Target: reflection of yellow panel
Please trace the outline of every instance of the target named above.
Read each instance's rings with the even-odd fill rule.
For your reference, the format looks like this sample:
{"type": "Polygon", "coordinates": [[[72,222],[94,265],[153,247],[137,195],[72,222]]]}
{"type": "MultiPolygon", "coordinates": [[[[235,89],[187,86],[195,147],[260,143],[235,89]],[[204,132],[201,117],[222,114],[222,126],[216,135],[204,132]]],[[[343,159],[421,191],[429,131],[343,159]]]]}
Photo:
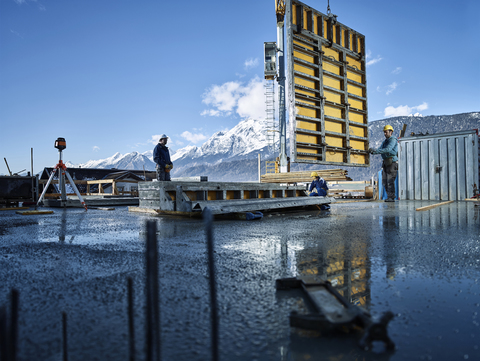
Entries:
{"type": "Polygon", "coordinates": [[[326,105],[324,108],[324,113],[325,115],[334,117],[338,118],[342,118],[342,113],[341,109],[329,106],[326,105]]]}
{"type": "Polygon", "coordinates": [[[360,87],[350,84],[348,84],[348,92],[355,95],[359,96],[363,96],[363,89],[360,87]]]}
{"type": "Polygon", "coordinates": [[[296,125],[297,128],[303,129],[316,131],[317,129],[316,127],[316,123],[312,122],[297,120],[296,125]]]}
{"type": "Polygon", "coordinates": [[[322,50],[325,54],[323,55],[326,57],[332,57],[336,60],[339,61],[339,53],[331,48],[329,48],[324,46],[323,45],[322,50]]]}
{"type": "Polygon", "coordinates": [[[308,88],[315,89],[316,89],[315,82],[310,80],[305,79],[303,78],[295,77],[294,80],[295,84],[301,85],[308,88]]]}
{"type": "Polygon", "coordinates": [[[347,59],[348,65],[353,67],[359,70],[362,70],[361,62],[349,56],[347,56],[347,59]]]}
{"type": "MultiPolygon", "coordinates": [[[[344,147],[344,143],[343,138],[331,136],[325,136],[325,139],[328,146],[337,147],[341,148],[344,147]]],[[[333,153],[333,151],[328,151],[328,153],[333,153]]]]}
{"type": "Polygon", "coordinates": [[[324,93],[325,98],[326,96],[326,100],[332,102],[340,104],[342,103],[341,100],[341,95],[336,93],[330,92],[325,90],[324,93]]]}
{"type": "Polygon", "coordinates": [[[355,122],[363,124],[366,124],[365,117],[363,114],[358,113],[351,111],[349,113],[349,120],[355,122]]]}
{"type": "Polygon", "coordinates": [[[324,85],[327,86],[337,89],[342,90],[341,88],[341,84],[340,80],[335,79],[324,75],[323,78],[324,85]]]}
{"type": "Polygon", "coordinates": [[[294,64],[294,70],[304,73],[311,76],[315,76],[315,72],[314,69],[303,66],[299,64],[294,64]]]}
{"type": "Polygon", "coordinates": [[[344,162],[344,154],[343,152],[339,152],[327,151],[325,155],[325,160],[328,162],[344,162]]]}
{"type": "Polygon", "coordinates": [[[306,95],[310,96],[315,97],[315,93],[313,92],[302,89],[297,89],[299,88],[295,89],[295,93],[297,94],[297,93],[306,95]]]}
{"type": "Polygon", "coordinates": [[[366,157],[365,155],[355,154],[351,154],[350,159],[350,163],[357,164],[366,164],[366,157]]]}
{"type": "Polygon", "coordinates": [[[349,134],[361,137],[365,137],[365,128],[359,127],[354,126],[350,125],[349,130],[349,134]]]}
{"type": "Polygon", "coordinates": [[[304,60],[310,63],[313,63],[314,61],[314,57],[303,53],[298,51],[294,51],[294,57],[296,57],[300,59],[304,60]]]}
{"type": "Polygon", "coordinates": [[[312,135],[298,134],[296,136],[296,141],[302,143],[318,144],[317,143],[317,137],[312,135]]]}
{"type": "Polygon", "coordinates": [[[360,101],[352,98],[349,98],[349,102],[351,106],[351,107],[362,110],[365,110],[364,103],[365,105],[364,101],[360,101]]]}
{"type": "Polygon", "coordinates": [[[316,116],[316,111],[313,109],[308,108],[299,106],[297,106],[297,113],[300,115],[311,117],[315,118],[316,116]]]}
{"type": "Polygon", "coordinates": [[[325,130],[328,131],[339,133],[343,133],[343,129],[342,124],[336,122],[326,121],[325,122],[325,130]]]}
{"type": "Polygon", "coordinates": [[[331,64],[327,62],[324,62],[323,65],[323,69],[329,72],[333,73],[337,75],[340,75],[340,70],[339,66],[331,64]]]}
{"type": "Polygon", "coordinates": [[[350,145],[353,149],[360,150],[365,150],[365,145],[366,143],[362,141],[354,140],[351,139],[350,141],[350,145]]]}
{"type": "Polygon", "coordinates": [[[349,71],[351,72],[347,72],[347,78],[359,83],[363,83],[362,80],[362,76],[356,73],[349,71]]]}
{"type": "Polygon", "coordinates": [[[308,49],[313,51],[314,50],[313,46],[310,45],[296,40],[294,40],[293,43],[301,46],[308,49]]]}

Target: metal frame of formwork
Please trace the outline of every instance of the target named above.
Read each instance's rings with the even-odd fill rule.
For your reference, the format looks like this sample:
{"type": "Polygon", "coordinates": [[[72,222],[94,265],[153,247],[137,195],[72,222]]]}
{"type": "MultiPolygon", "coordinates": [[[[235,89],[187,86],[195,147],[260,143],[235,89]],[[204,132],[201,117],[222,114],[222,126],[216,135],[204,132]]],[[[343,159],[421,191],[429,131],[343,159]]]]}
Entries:
{"type": "Polygon", "coordinates": [[[129,207],[129,211],[152,212],[181,215],[200,215],[207,207],[215,215],[244,212],[261,211],[272,211],[290,208],[298,208],[333,203],[336,199],[329,197],[310,197],[306,194],[304,186],[290,186],[275,184],[228,182],[195,182],[153,181],[151,182],[139,182],[139,207],[129,207]]]}

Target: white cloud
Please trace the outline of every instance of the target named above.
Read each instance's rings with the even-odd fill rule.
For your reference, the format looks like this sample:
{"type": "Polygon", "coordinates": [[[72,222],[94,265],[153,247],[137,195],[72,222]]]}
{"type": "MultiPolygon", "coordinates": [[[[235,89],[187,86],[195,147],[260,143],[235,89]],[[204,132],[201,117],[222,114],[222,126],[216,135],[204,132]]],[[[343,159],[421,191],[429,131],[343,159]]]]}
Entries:
{"type": "Polygon", "coordinates": [[[192,143],[197,143],[206,140],[208,137],[203,134],[200,133],[194,134],[188,131],[184,131],[181,135],[183,138],[192,143]]]}
{"type": "Polygon", "coordinates": [[[397,87],[399,85],[395,82],[393,82],[393,83],[387,86],[386,96],[387,95],[388,95],[392,93],[397,87]]]}
{"type": "Polygon", "coordinates": [[[99,148],[101,147],[96,146],[93,146],[92,151],[96,152],[101,149],[99,148]]]}
{"type": "Polygon", "coordinates": [[[372,51],[368,50],[366,56],[367,64],[366,62],[367,67],[375,64],[376,63],[380,62],[383,58],[382,58],[379,56],[376,57],[376,58],[369,60],[371,57],[371,52],[372,51]]]}
{"type": "Polygon", "coordinates": [[[252,59],[254,58],[249,58],[251,59],[247,59],[244,64],[245,69],[249,69],[252,68],[257,67],[259,62],[258,58],[252,59]]]}
{"type": "MultiPolygon", "coordinates": [[[[404,106],[399,106],[395,108],[396,107],[390,106],[386,107],[384,111],[384,115],[385,117],[406,116],[412,115],[415,110],[418,111],[422,111],[428,109],[428,105],[425,101],[423,103],[417,106],[410,107],[406,105],[404,106]]],[[[416,115],[418,113],[420,117],[421,116],[417,111],[416,115]]]]}
{"type": "Polygon", "coordinates": [[[265,116],[265,105],[263,84],[263,80],[258,77],[254,77],[246,86],[243,82],[237,81],[228,82],[221,85],[213,85],[204,93],[202,102],[214,108],[205,110],[200,114],[214,116],[229,116],[235,113],[242,117],[246,118],[263,119],[265,116]]]}
{"type": "Polygon", "coordinates": [[[161,135],[159,134],[157,135],[152,135],[150,139],[149,138],[148,143],[150,143],[154,145],[158,144],[161,135]]]}
{"type": "Polygon", "coordinates": [[[392,71],[392,74],[399,74],[402,70],[402,68],[400,67],[398,67],[392,71]]]}

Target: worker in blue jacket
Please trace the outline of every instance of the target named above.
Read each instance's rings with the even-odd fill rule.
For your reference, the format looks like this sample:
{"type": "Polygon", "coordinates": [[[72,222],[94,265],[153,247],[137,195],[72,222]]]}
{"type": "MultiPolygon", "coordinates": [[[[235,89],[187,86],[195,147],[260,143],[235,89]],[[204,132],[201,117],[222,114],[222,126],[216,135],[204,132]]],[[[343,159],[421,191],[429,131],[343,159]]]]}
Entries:
{"type": "Polygon", "coordinates": [[[309,196],[326,196],[328,188],[327,183],[323,178],[320,178],[317,172],[312,172],[311,175],[314,179],[311,183],[309,190],[310,193],[309,196]]]}
{"type": "Polygon", "coordinates": [[[395,181],[398,171],[398,158],[397,154],[398,150],[398,142],[397,138],[393,136],[393,127],[387,124],[384,128],[384,133],[385,139],[379,149],[370,148],[368,153],[375,154],[380,154],[383,160],[382,167],[382,184],[387,194],[387,198],[384,202],[395,202],[395,181]]]}
{"type": "Polygon", "coordinates": [[[171,181],[170,172],[173,167],[173,163],[171,161],[168,147],[166,146],[168,139],[167,135],[161,134],[159,142],[154,149],[153,154],[153,158],[156,165],[156,172],[157,180],[162,181],[171,181]]]}

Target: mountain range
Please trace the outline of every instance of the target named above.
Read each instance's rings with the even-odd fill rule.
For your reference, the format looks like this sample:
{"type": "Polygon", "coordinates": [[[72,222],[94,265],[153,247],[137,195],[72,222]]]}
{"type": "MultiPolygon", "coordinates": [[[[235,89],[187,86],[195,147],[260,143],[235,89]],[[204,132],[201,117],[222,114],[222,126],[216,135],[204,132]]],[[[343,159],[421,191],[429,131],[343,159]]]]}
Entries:
{"type": "MultiPolygon", "coordinates": [[[[235,127],[228,131],[218,132],[213,135],[201,146],[188,146],[171,153],[171,158],[174,164],[171,177],[207,176],[210,181],[258,181],[258,155],[261,155],[261,172],[265,174],[265,161],[274,159],[278,154],[271,149],[278,149],[278,138],[275,147],[268,146],[267,142],[264,122],[251,119],[239,121],[235,127]]],[[[473,112],[452,115],[432,116],[403,116],[369,122],[370,147],[378,148],[384,139],[383,128],[386,124],[390,124],[395,130],[394,135],[398,135],[404,124],[407,124],[406,137],[412,133],[419,134],[435,134],[455,131],[476,129],[480,128],[480,112],[473,112]]],[[[153,149],[144,153],[134,152],[125,154],[117,153],[111,157],[100,160],[92,160],[82,164],[75,165],[67,162],[67,167],[132,169],[143,170],[155,170],[155,164],[153,160],[153,149]]],[[[300,163],[291,164],[291,171],[340,168],[348,170],[348,176],[354,180],[368,180],[377,173],[381,166],[381,156],[372,156],[370,167],[342,167],[327,165],[315,165],[300,163]]]]}

